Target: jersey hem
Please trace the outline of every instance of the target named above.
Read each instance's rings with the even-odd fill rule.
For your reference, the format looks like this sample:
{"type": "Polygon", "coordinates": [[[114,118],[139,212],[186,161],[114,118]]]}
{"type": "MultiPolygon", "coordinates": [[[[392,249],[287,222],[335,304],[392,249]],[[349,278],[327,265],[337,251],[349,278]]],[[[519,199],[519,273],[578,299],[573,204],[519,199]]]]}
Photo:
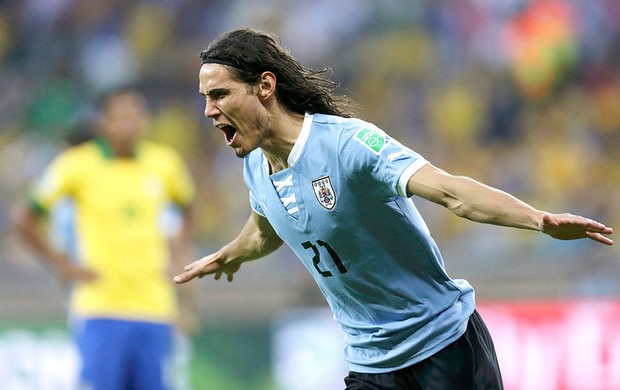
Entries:
{"type": "Polygon", "coordinates": [[[353,372],[372,374],[381,374],[396,371],[411,366],[424,360],[432,356],[456,341],[466,332],[470,314],[465,319],[458,329],[458,331],[451,337],[438,344],[433,348],[421,354],[417,355],[410,359],[408,359],[402,363],[388,367],[377,367],[366,365],[362,365],[349,362],[349,370],[353,372]]]}

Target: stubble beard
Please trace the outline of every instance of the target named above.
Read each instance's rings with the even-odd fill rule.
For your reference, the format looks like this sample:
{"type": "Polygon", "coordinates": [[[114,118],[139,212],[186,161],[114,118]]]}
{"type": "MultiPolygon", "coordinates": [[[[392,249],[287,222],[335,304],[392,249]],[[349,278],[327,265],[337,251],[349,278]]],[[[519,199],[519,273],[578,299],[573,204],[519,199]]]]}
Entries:
{"type": "Polygon", "coordinates": [[[234,151],[237,157],[242,159],[246,157],[246,156],[250,153],[242,149],[241,147],[236,147],[238,148],[234,148],[234,151]]]}
{"type": "Polygon", "coordinates": [[[234,148],[236,156],[240,158],[244,158],[252,152],[252,151],[261,147],[266,136],[267,132],[267,124],[259,119],[257,119],[255,125],[257,137],[249,148],[244,148],[244,145],[234,148]]]}

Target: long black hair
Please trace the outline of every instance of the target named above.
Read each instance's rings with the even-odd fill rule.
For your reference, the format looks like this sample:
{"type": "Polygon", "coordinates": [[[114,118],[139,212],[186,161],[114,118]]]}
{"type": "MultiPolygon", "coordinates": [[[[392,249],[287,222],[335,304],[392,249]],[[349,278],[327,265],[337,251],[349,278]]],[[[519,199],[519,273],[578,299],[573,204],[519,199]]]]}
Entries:
{"type": "Polygon", "coordinates": [[[315,70],[304,67],[281,45],[276,35],[251,29],[241,29],[223,33],[209,44],[208,48],[199,53],[202,64],[211,63],[226,65],[234,78],[252,85],[256,83],[262,73],[266,71],[274,72],[277,80],[276,93],[278,101],[291,111],[297,113],[316,113],[336,115],[346,117],[354,117],[354,112],[358,107],[357,103],[345,95],[337,95],[333,93],[337,85],[328,78],[329,68],[321,70],[315,70]]]}

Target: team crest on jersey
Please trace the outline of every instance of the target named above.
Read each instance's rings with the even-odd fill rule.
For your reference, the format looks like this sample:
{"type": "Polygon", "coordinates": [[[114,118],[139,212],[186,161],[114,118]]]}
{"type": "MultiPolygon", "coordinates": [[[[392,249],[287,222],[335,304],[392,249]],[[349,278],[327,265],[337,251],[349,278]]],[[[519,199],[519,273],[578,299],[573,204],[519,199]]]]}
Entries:
{"type": "Polygon", "coordinates": [[[319,203],[325,208],[329,210],[333,209],[335,205],[336,201],[336,195],[332,185],[331,179],[328,175],[319,179],[312,181],[312,185],[315,196],[319,203]]]}

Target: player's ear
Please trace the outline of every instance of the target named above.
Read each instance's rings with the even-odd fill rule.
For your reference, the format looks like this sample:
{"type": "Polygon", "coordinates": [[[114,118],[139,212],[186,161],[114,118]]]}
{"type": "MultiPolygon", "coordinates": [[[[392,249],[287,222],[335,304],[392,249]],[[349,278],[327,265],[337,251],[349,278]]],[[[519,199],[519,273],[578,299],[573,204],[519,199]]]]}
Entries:
{"type": "Polygon", "coordinates": [[[274,95],[276,86],[276,76],[271,72],[265,71],[260,76],[256,91],[259,99],[263,100],[268,98],[274,95]]]}

